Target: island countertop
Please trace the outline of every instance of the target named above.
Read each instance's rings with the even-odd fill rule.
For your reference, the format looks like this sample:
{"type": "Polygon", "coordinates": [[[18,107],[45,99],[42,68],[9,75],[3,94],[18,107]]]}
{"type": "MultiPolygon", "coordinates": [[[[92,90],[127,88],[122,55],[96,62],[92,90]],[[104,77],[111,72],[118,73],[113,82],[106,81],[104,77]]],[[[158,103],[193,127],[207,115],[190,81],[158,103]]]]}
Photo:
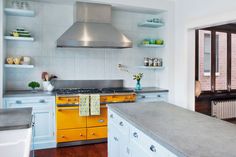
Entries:
{"type": "Polygon", "coordinates": [[[16,109],[0,109],[0,131],[9,130],[26,129],[31,127],[32,119],[32,108],[20,108],[16,109]]]}
{"type": "Polygon", "coordinates": [[[178,156],[183,157],[236,157],[236,125],[214,118],[195,112],[185,109],[176,106],[165,102],[152,102],[150,103],[128,103],[109,104],[108,107],[130,123],[136,127],[154,140],[161,144],[168,149],[174,153],[178,156]]]}

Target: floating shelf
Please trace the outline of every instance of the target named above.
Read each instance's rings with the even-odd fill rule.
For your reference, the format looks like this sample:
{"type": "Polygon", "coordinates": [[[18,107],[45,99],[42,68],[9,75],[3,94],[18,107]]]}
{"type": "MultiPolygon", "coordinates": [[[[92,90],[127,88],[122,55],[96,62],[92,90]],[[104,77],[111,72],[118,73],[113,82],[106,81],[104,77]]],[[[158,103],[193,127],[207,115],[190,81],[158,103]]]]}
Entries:
{"type": "Polygon", "coordinates": [[[161,67],[147,66],[137,66],[137,68],[146,69],[157,70],[161,70],[165,68],[166,67],[161,67]]]}
{"type": "Polygon", "coordinates": [[[164,45],[159,45],[153,44],[149,44],[143,45],[145,44],[139,44],[138,47],[149,48],[162,48],[166,46],[164,45]]]}
{"type": "Polygon", "coordinates": [[[35,11],[31,10],[18,9],[12,8],[5,8],[4,10],[6,15],[16,16],[20,16],[33,17],[35,16],[35,11]]]}
{"type": "Polygon", "coordinates": [[[9,64],[5,64],[5,67],[8,68],[24,68],[22,69],[26,68],[24,69],[34,68],[34,65],[23,65],[9,64]]]}
{"type": "Polygon", "coordinates": [[[32,37],[17,37],[9,36],[5,36],[4,39],[8,40],[12,40],[25,41],[34,41],[34,38],[32,37]]]}
{"type": "Polygon", "coordinates": [[[164,23],[158,23],[150,22],[144,21],[146,22],[139,23],[138,26],[141,27],[146,27],[155,28],[159,28],[164,26],[164,23]]]}

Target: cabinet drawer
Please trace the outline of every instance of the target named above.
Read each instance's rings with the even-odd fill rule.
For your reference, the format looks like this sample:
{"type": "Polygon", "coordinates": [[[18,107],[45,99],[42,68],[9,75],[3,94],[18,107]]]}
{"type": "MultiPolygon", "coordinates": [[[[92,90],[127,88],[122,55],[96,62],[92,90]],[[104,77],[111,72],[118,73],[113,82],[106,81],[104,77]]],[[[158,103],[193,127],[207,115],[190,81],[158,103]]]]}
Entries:
{"type": "Polygon", "coordinates": [[[83,129],[76,129],[62,130],[58,130],[57,133],[57,142],[67,142],[71,141],[86,140],[86,130],[85,128],[83,129]]]}
{"type": "Polygon", "coordinates": [[[129,131],[129,123],[125,120],[112,111],[110,109],[109,111],[109,116],[108,114],[109,118],[109,123],[113,123],[117,128],[123,131],[128,133],[129,131]]]}
{"type": "Polygon", "coordinates": [[[82,128],[86,127],[86,117],[81,117],[79,114],[79,107],[57,107],[57,129],[69,129],[78,128],[82,128]]]}
{"type": "Polygon", "coordinates": [[[87,128],[87,138],[88,140],[93,139],[107,138],[107,127],[95,127],[93,128],[87,128]]]}
{"type": "Polygon", "coordinates": [[[88,116],[87,119],[87,127],[102,126],[106,126],[107,124],[107,108],[105,106],[101,106],[104,108],[101,108],[100,113],[100,115],[96,116],[88,116]]]}
{"type": "Polygon", "coordinates": [[[134,95],[113,95],[101,96],[100,98],[100,102],[104,103],[111,102],[134,102],[136,99],[136,94],[132,94],[134,95]]]}
{"type": "Polygon", "coordinates": [[[167,101],[168,95],[168,93],[141,93],[137,95],[137,101],[146,102],[161,101],[167,101]]]}
{"type": "Polygon", "coordinates": [[[132,126],[131,129],[130,137],[131,141],[136,143],[141,146],[144,150],[145,151],[152,156],[168,156],[170,152],[165,148],[161,145],[146,135],[141,131],[132,126]]]}

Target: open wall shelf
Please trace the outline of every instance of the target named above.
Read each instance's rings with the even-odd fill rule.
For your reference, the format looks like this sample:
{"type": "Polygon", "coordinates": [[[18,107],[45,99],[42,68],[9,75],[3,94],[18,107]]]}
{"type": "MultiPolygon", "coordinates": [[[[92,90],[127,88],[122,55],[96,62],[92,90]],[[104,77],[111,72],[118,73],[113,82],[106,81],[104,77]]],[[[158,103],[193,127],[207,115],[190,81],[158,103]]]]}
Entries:
{"type": "Polygon", "coordinates": [[[9,64],[5,64],[5,66],[4,64],[5,68],[18,68],[27,69],[34,68],[34,65],[23,65],[9,64]]]}
{"type": "Polygon", "coordinates": [[[17,37],[9,36],[5,36],[4,39],[7,40],[11,40],[24,41],[32,41],[33,43],[34,39],[35,38],[29,37],[17,37]]]}
{"type": "Polygon", "coordinates": [[[21,16],[30,17],[34,17],[35,15],[35,11],[31,10],[20,9],[10,8],[5,8],[4,11],[6,15],[15,16],[21,16]]]}

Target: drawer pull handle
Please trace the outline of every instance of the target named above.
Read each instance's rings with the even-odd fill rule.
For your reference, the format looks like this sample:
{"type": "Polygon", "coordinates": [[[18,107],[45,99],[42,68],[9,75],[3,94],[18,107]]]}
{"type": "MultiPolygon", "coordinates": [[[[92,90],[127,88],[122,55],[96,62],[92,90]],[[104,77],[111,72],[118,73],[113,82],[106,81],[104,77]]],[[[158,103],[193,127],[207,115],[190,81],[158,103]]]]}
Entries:
{"type": "Polygon", "coordinates": [[[16,104],[22,104],[22,101],[18,100],[17,99],[16,104]]]}
{"type": "Polygon", "coordinates": [[[142,95],[141,98],[146,98],[146,96],[142,95]]]}
{"type": "Polygon", "coordinates": [[[41,103],[45,103],[47,101],[43,100],[38,101],[41,103]]]}
{"type": "Polygon", "coordinates": [[[133,135],[135,138],[138,138],[138,133],[134,132],[133,135]]]}
{"type": "Polygon", "coordinates": [[[113,138],[115,139],[113,140],[118,141],[118,138],[116,137],[113,138]]]}
{"type": "Polygon", "coordinates": [[[152,152],[156,152],[156,149],[154,145],[151,145],[150,149],[152,152]]]}
{"type": "Polygon", "coordinates": [[[157,97],[161,97],[161,95],[157,95],[157,97]]]}
{"type": "Polygon", "coordinates": [[[103,119],[99,119],[98,121],[99,123],[103,123],[105,121],[103,119]]]}
{"type": "Polygon", "coordinates": [[[122,122],[119,123],[120,126],[124,126],[124,123],[122,122]]]}

